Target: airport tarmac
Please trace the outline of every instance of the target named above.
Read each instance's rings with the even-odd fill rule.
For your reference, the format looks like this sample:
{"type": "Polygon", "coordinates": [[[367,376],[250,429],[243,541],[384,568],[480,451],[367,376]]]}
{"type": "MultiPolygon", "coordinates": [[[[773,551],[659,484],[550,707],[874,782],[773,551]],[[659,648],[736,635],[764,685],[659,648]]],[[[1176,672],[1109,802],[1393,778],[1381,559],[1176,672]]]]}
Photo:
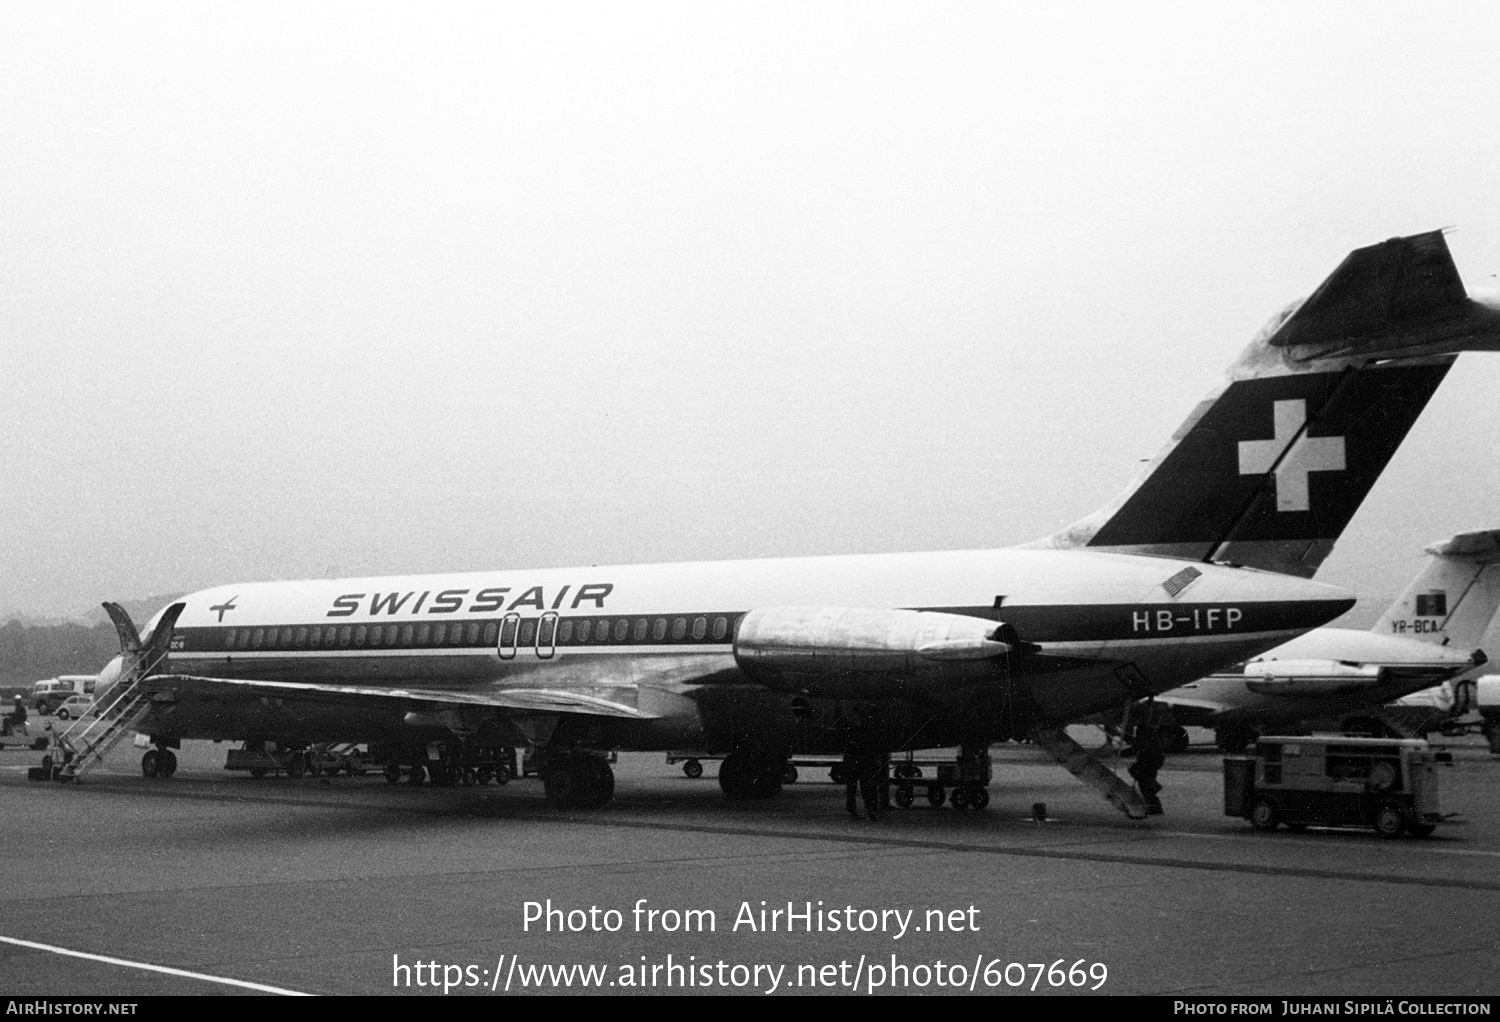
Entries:
{"type": "Polygon", "coordinates": [[[379,776],[256,780],[221,769],[226,745],[187,743],[176,778],[143,781],[137,751],[124,746],[79,786],[26,782],[35,753],[0,753],[0,819],[6,875],[0,905],[0,992],[30,996],[246,993],[227,981],[322,994],[408,993],[452,996],[602,988],[603,992],[934,992],[1098,992],[1169,995],[1495,995],[1500,925],[1500,762],[1476,739],[1456,739],[1441,779],[1443,810],[1459,815],[1428,839],[1382,840],[1365,831],[1258,832],[1223,814],[1219,755],[1204,746],[1170,759],[1162,775],[1167,816],[1131,823],[1031,746],[997,745],[989,810],[894,809],[877,822],[846,818],[841,787],[815,782],[813,770],[771,802],[728,805],[712,776],[692,781],[657,755],[622,755],[614,803],[594,815],[555,813],[535,780],[468,788],[389,786],[379,776]],[[1031,821],[1032,803],[1047,803],[1049,822],[1031,821]]]}

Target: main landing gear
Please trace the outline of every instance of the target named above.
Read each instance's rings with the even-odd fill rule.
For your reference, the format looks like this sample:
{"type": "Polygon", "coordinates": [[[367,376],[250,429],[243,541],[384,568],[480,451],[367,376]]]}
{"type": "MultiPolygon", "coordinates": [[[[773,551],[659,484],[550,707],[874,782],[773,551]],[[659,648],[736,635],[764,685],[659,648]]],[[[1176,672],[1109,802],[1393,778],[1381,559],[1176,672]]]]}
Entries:
{"type": "MultiPolygon", "coordinates": [[[[762,753],[734,752],[724,758],[720,766],[718,777],[721,789],[730,801],[762,800],[777,795],[789,775],[788,765],[784,756],[762,753]]],[[[795,780],[795,773],[791,771],[790,776],[795,780]]]]}
{"type": "Polygon", "coordinates": [[[600,756],[581,750],[574,750],[548,759],[540,772],[547,798],[555,808],[571,811],[590,811],[600,809],[613,798],[615,782],[613,772],[609,764],[600,756]]]}
{"type": "Polygon", "coordinates": [[[175,773],[178,765],[176,755],[168,748],[156,747],[147,751],[143,756],[141,762],[141,769],[143,777],[147,778],[160,777],[164,779],[172,777],[175,773]]]}

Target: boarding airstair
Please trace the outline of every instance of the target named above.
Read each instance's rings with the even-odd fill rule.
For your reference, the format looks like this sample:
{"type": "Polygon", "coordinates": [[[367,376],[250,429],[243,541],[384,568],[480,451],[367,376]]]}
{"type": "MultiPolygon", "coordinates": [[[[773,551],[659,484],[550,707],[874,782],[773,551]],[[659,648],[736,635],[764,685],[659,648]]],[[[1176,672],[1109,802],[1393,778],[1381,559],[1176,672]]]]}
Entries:
{"type": "Polygon", "coordinates": [[[150,708],[151,696],[144,682],[162,658],[158,658],[145,670],[133,672],[105,697],[110,701],[105,705],[92,707],[92,713],[77,720],[55,739],[55,754],[61,761],[54,760],[54,778],[62,782],[76,781],[102,762],[109,751],[134,727],[150,708]]]}
{"type": "Polygon", "coordinates": [[[54,750],[44,758],[42,768],[28,774],[40,780],[76,781],[101,763],[107,754],[126,734],[131,732],[151,708],[152,692],[147,680],[164,669],[175,624],[184,606],[178,602],[164,611],[149,639],[143,642],[127,612],[117,604],[105,603],[104,607],[115,626],[121,642],[121,667],[117,682],[109,689],[100,688],[89,712],[56,737],[54,750]]]}

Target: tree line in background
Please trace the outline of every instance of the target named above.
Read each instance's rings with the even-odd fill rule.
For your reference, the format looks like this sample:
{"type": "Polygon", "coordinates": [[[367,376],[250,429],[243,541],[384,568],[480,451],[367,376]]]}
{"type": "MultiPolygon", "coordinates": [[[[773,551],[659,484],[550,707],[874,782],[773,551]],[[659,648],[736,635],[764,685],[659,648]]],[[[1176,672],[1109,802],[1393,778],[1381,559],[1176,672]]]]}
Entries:
{"type": "Polygon", "coordinates": [[[90,625],[71,623],[52,625],[26,625],[13,619],[0,627],[0,691],[27,690],[36,681],[64,674],[96,674],[119,650],[119,638],[110,623],[90,625]]]}

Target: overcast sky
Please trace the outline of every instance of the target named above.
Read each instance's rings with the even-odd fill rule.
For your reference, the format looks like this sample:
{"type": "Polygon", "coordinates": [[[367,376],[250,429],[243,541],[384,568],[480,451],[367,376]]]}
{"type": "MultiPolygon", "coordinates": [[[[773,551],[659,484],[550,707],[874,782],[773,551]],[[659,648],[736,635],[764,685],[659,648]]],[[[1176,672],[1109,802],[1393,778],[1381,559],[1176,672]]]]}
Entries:
{"type": "MultiPolygon", "coordinates": [[[[1317,286],[1351,248],[1442,226],[1467,285],[1495,287],[1500,266],[1500,9],[1493,5],[769,4],[5,4],[0,7],[0,612],[76,615],[101,601],[263,578],[996,546],[1035,540],[1089,512],[1130,481],[1274,310],[1317,286]]],[[[1500,355],[1463,355],[1319,576],[1387,598],[1416,571],[1422,546],[1461,529],[1500,525],[1500,355]]]]}

